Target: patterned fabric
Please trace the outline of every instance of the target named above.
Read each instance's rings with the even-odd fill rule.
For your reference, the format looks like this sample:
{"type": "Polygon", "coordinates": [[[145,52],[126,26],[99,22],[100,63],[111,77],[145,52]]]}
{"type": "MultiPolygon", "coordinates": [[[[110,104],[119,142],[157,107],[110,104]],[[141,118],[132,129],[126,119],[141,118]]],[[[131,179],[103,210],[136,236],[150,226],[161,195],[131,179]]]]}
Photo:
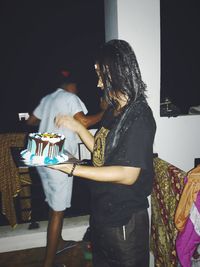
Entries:
{"type": "MultiPolygon", "coordinates": [[[[16,215],[14,202],[14,198],[19,195],[24,196],[30,196],[30,188],[24,185],[31,184],[30,176],[27,172],[27,169],[24,173],[19,172],[19,170],[16,166],[12,158],[10,147],[24,147],[26,135],[25,133],[7,133],[5,134],[0,134],[0,193],[2,208],[1,212],[5,215],[8,220],[9,224],[13,227],[15,227],[17,223],[17,219],[16,215]]],[[[30,210],[29,212],[25,212],[21,213],[23,221],[28,221],[30,218],[30,210]]],[[[30,208],[30,199],[25,199],[27,200],[23,200],[22,207],[20,208],[30,208]]]]}
{"type": "Polygon", "coordinates": [[[175,244],[177,234],[177,230],[175,226],[174,219],[176,209],[183,189],[184,183],[185,172],[181,170],[167,162],[159,158],[155,158],[154,161],[155,178],[154,179],[153,191],[151,197],[151,212],[152,216],[151,221],[151,231],[150,244],[151,250],[154,256],[155,262],[155,267],[176,267],[178,262],[176,253],[175,244]]]}
{"type": "Polygon", "coordinates": [[[186,183],[184,187],[182,195],[178,206],[176,211],[175,218],[175,223],[178,230],[181,231],[184,229],[186,221],[187,221],[191,208],[193,204],[196,200],[197,196],[200,191],[200,165],[198,165],[198,166],[190,171],[187,175],[186,183]]]}
{"type": "MultiPolygon", "coordinates": [[[[189,216],[187,220],[183,231],[179,232],[176,241],[176,249],[178,257],[182,267],[189,267],[193,266],[192,263],[192,257],[195,251],[200,243],[200,191],[195,202],[192,206],[190,212],[189,216]]],[[[200,262],[200,255],[198,255],[197,259],[199,259],[199,264],[200,262]]]]}
{"type": "Polygon", "coordinates": [[[176,241],[176,248],[179,259],[181,266],[186,267],[192,267],[192,257],[194,253],[197,248],[198,244],[200,244],[200,164],[188,173],[187,178],[178,207],[176,211],[175,222],[176,226],[179,231],[176,241]]]}

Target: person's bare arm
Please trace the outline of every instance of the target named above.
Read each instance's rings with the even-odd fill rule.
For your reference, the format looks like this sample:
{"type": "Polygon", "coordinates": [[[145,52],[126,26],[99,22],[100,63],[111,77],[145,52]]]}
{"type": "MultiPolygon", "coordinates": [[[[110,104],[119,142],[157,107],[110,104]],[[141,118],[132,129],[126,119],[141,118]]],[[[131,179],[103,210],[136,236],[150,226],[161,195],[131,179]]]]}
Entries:
{"type": "Polygon", "coordinates": [[[36,116],[35,117],[32,113],[26,121],[26,124],[30,126],[38,126],[40,122],[40,118],[39,120],[36,116]]]}
{"type": "MultiPolygon", "coordinates": [[[[131,185],[136,182],[139,176],[141,169],[141,168],[132,167],[124,166],[110,166],[96,167],[77,165],[73,171],[73,175],[78,176],[83,178],[100,182],[107,182],[118,183],[126,185],[131,185]]],[[[56,169],[69,174],[71,172],[73,165],[71,164],[60,164],[62,165],[58,165],[50,166],[50,168],[56,169]]]]}
{"type": "Polygon", "coordinates": [[[97,124],[100,120],[101,122],[102,117],[104,113],[104,111],[102,111],[98,113],[93,115],[85,115],[83,112],[79,112],[74,115],[74,118],[80,122],[85,128],[89,128],[91,126],[97,124]]]}
{"type": "Polygon", "coordinates": [[[101,121],[102,118],[104,113],[108,106],[107,102],[102,98],[100,100],[100,105],[101,111],[95,114],[91,115],[86,115],[82,112],[79,112],[74,115],[74,118],[78,120],[80,122],[87,128],[89,128],[91,126],[96,124],[101,121]]]}
{"type": "Polygon", "coordinates": [[[94,142],[94,137],[85,127],[81,122],[73,117],[66,115],[62,115],[60,114],[56,116],[54,121],[55,125],[59,128],[61,127],[65,127],[78,134],[80,138],[89,150],[91,152],[93,152],[94,142]]]}

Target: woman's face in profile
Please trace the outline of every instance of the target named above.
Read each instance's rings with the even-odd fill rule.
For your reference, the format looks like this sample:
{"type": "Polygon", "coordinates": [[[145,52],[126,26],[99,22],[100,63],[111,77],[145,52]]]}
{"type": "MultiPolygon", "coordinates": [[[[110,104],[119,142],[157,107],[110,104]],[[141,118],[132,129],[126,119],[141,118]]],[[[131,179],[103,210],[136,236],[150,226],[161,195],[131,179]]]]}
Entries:
{"type": "MultiPolygon", "coordinates": [[[[98,80],[97,87],[101,88],[103,90],[105,89],[104,86],[101,75],[100,68],[98,63],[96,63],[95,66],[95,70],[98,77],[98,80]]],[[[117,100],[117,94],[116,94],[111,91],[108,92],[110,93],[108,93],[110,97],[111,98],[115,100],[116,98],[117,100]]],[[[107,71],[109,74],[109,71],[107,67],[107,71]]]]}

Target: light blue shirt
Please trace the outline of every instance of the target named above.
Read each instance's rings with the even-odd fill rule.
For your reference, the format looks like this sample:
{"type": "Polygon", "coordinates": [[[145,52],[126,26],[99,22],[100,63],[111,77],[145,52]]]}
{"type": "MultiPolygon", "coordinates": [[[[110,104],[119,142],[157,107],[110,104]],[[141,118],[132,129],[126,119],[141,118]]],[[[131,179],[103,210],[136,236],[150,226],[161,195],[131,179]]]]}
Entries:
{"type": "Polygon", "coordinates": [[[59,114],[73,116],[80,111],[87,115],[87,109],[85,105],[78,96],[72,93],[65,91],[64,89],[58,88],[56,91],[42,98],[39,104],[33,112],[36,117],[41,120],[39,128],[39,132],[43,133],[44,132],[50,132],[64,134],[66,139],[65,141],[64,148],[68,151],[74,156],[78,158],[78,144],[80,141],[79,137],[73,132],[65,127],[57,128],[54,123],[54,118],[59,114]]]}

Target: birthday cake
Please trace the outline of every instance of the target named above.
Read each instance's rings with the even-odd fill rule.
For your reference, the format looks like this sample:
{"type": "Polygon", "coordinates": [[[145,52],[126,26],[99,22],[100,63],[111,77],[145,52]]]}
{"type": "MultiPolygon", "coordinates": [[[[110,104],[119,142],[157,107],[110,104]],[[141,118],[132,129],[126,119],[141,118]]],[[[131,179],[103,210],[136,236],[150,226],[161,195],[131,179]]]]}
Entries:
{"type": "Polygon", "coordinates": [[[28,136],[27,148],[20,153],[25,163],[32,165],[48,165],[61,163],[67,160],[68,160],[68,155],[65,154],[63,148],[65,137],[64,135],[53,133],[30,133],[28,136]]]}

